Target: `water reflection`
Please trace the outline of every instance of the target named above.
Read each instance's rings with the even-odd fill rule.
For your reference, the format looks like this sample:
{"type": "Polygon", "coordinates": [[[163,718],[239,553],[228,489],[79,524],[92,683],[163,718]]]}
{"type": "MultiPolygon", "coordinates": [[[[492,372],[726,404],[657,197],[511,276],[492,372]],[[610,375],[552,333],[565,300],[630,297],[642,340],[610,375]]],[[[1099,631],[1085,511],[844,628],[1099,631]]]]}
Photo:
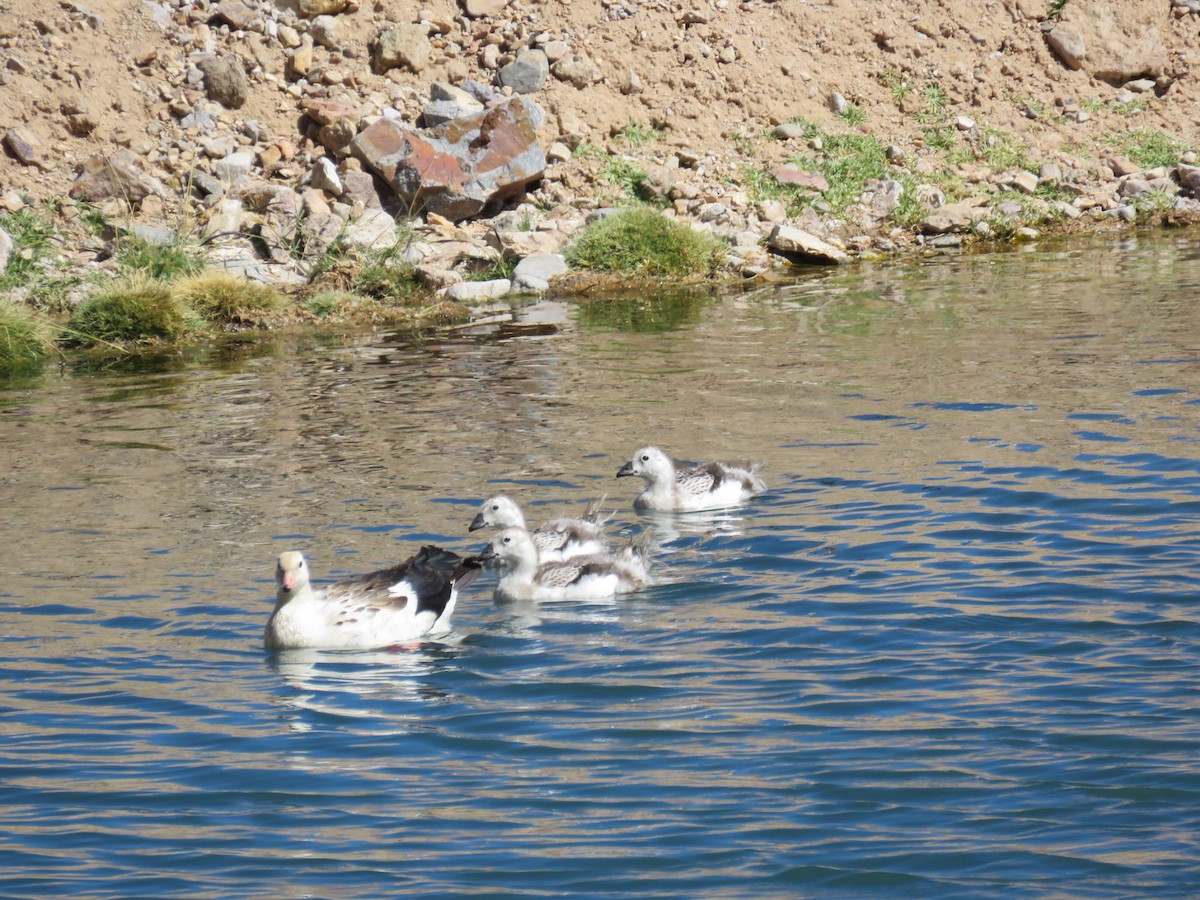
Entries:
{"type": "Polygon", "coordinates": [[[578,304],[578,321],[580,326],[591,330],[630,333],[655,334],[674,330],[699,321],[704,310],[717,300],[718,294],[710,289],[692,287],[686,290],[643,287],[633,296],[618,296],[586,299],[578,304]]]}
{"type": "Polygon", "coordinates": [[[526,638],[531,637],[548,622],[581,624],[586,625],[604,625],[616,622],[622,607],[622,598],[615,597],[586,600],[556,601],[545,601],[497,599],[496,606],[502,617],[497,624],[504,632],[512,636],[526,638]]]}
{"type": "Polygon", "coordinates": [[[273,334],[139,370],[52,370],[0,391],[1,678],[10,709],[0,720],[0,771],[6,783],[4,896],[112,896],[114,885],[163,896],[376,896],[382,874],[409,893],[543,892],[548,882],[588,892],[777,898],[825,889],[884,895],[987,896],[1038,889],[1060,895],[1192,896],[1200,870],[1184,839],[1200,827],[1193,761],[1200,747],[1194,686],[1200,463],[1196,463],[1200,242],[1170,235],[1026,253],[866,265],[729,297],[638,298],[607,309],[521,303],[471,327],[416,339],[375,331],[273,334]],[[298,545],[325,576],[382,568],[428,541],[469,553],[483,542],[465,529],[483,497],[512,488],[539,519],[607,494],[614,542],[646,530],[657,538],[654,586],[604,603],[495,604],[490,574],[465,591],[455,612],[456,640],[391,651],[268,655],[260,647],[277,553],[298,545]],[[696,515],[638,515],[630,505],[640,485],[612,477],[631,449],[653,442],[687,457],[760,459],[770,490],[743,508],[696,515]]]}
{"type": "MultiPolygon", "coordinates": [[[[392,717],[387,713],[397,703],[435,703],[445,701],[450,696],[434,679],[439,670],[453,662],[461,636],[451,635],[436,642],[419,642],[378,651],[291,650],[271,655],[268,660],[269,669],[280,677],[290,690],[279,699],[286,708],[351,719],[370,719],[378,725],[392,717]]],[[[312,719],[293,716],[288,724],[291,729],[304,732],[313,728],[312,719]]],[[[387,721],[385,726],[392,729],[403,724],[398,721],[387,721]]]]}

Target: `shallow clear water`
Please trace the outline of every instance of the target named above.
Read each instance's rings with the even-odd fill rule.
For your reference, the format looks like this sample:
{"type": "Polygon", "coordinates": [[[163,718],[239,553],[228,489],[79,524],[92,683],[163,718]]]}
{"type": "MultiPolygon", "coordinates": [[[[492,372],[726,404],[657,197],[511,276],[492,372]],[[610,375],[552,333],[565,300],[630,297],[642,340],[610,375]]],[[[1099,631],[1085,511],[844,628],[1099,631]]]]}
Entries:
{"type": "Polygon", "coordinates": [[[0,392],[0,784],[0,896],[171,897],[619,896],[1194,897],[1200,894],[1200,625],[1196,603],[1200,554],[1200,238],[1184,233],[1066,245],[1060,249],[863,267],[727,297],[683,294],[572,306],[547,302],[421,342],[373,334],[287,334],[94,373],[50,371],[0,392]],[[303,548],[320,578],[378,568],[430,540],[464,551],[484,542],[465,528],[483,497],[503,490],[547,518],[607,491],[614,536],[653,528],[660,546],[655,587],[608,603],[494,604],[489,578],[464,592],[453,639],[394,652],[266,654],[260,645],[278,552],[303,548]],[[742,510],[710,516],[641,518],[629,506],[637,485],[611,477],[635,447],[653,441],[679,456],[761,459],[771,491],[742,510]]]}

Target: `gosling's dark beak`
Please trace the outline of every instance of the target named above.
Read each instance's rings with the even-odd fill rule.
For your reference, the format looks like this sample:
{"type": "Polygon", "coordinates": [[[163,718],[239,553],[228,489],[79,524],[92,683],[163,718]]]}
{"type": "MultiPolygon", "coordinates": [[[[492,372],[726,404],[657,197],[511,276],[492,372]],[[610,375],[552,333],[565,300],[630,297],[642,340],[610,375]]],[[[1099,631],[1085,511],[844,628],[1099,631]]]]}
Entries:
{"type": "Polygon", "coordinates": [[[616,477],[632,476],[634,474],[632,460],[624,464],[616,474],[616,477]]]}
{"type": "Polygon", "coordinates": [[[488,561],[495,558],[497,554],[492,544],[490,543],[484,547],[477,557],[481,561],[488,561]]]}
{"type": "Polygon", "coordinates": [[[474,531],[485,526],[484,516],[482,512],[479,512],[473,519],[469,526],[469,531],[474,531]]]}

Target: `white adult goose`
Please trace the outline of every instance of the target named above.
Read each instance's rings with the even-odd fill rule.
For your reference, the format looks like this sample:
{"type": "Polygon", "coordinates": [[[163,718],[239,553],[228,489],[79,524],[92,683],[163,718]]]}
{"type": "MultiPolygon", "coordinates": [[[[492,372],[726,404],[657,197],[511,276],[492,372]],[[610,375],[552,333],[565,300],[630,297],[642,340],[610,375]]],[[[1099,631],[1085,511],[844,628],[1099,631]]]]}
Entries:
{"type": "Polygon", "coordinates": [[[582,518],[561,517],[550,520],[533,530],[528,530],[525,518],[518,504],[506,496],[500,495],[485,500],[469,527],[470,532],[485,527],[500,529],[514,527],[527,530],[537,550],[539,562],[559,561],[579,556],[606,552],[607,546],[598,509],[605,499],[603,495],[590,502],[582,518]]]}
{"type": "Polygon", "coordinates": [[[633,592],[648,583],[646,551],[641,542],[635,542],[617,552],[574,557],[563,561],[539,563],[536,546],[527,531],[513,527],[498,532],[483,553],[483,557],[496,556],[504,569],[495,593],[498,599],[515,601],[605,599],[620,593],[633,592]]]}
{"type": "Polygon", "coordinates": [[[648,446],[636,451],[631,459],[617,473],[617,477],[636,475],[646,480],[646,486],[633,502],[636,508],[660,511],[685,511],[717,509],[736,506],[765,489],[765,485],[757,474],[757,465],[738,466],[717,462],[687,463],[674,460],[656,447],[648,446]]]}
{"type": "Polygon", "coordinates": [[[393,567],[314,588],[311,584],[308,565],[300,551],[290,551],[279,555],[276,573],[277,590],[275,607],[265,628],[264,643],[271,651],[307,648],[336,649],[368,649],[385,647],[448,632],[458,589],[470,584],[482,571],[481,557],[465,557],[429,544],[407,560],[393,567]]]}

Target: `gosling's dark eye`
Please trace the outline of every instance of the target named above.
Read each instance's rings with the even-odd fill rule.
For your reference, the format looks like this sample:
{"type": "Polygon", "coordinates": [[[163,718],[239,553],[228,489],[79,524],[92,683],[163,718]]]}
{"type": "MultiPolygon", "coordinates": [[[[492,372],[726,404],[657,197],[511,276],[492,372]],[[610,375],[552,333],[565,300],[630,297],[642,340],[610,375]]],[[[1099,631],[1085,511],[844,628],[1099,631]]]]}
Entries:
{"type": "Polygon", "coordinates": [[[646,462],[648,462],[650,458],[649,455],[644,455],[641,457],[641,461],[646,462]]]}
{"type": "Polygon", "coordinates": [[[491,508],[494,511],[498,511],[500,507],[499,508],[499,504],[493,504],[491,508]]]}

